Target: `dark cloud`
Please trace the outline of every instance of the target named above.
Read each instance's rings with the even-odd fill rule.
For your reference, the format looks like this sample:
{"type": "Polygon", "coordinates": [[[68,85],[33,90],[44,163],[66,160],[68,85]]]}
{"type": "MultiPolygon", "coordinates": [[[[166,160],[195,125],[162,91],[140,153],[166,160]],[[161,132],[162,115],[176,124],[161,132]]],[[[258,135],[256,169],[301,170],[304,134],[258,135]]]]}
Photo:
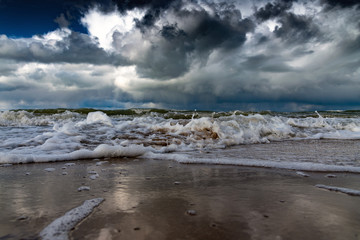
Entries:
{"type": "Polygon", "coordinates": [[[250,109],[246,106],[251,106],[255,109],[267,109],[288,111],[293,110],[289,103],[294,103],[297,109],[301,109],[304,105],[315,106],[319,108],[329,108],[329,106],[346,106],[355,105],[359,106],[358,99],[360,87],[359,83],[344,79],[341,75],[336,76],[324,75],[316,82],[308,77],[289,79],[289,85],[283,84],[276,85],[268,80],[255,75],[251,80],[241,77],[230,79],[222,80],[211,78],[191,82],[181,83],[174,85],[161,85],[144,87],[140,90],[143,92],[139,100],[146,102],[161,103],[165,103],[169,106],[176,106],[191,109],[195,108],[217,110],[235,109],[240,106],[244,109],[250,109]]]}
{"type": "Polygon", "coordinates": [[[59,17],[58,15],[57,19],[56,17],[54,21],[55,22],[60,25],[58,26],[61,28],[66,28],[70,25],[70,21],[65,17],[64,13],[61,13],[59,17]]]}
{"type": "Polygon", "coordinates": [[[314,50],[310,50],[305,48],[302,46],[295,48],[292,52],[292,57],[299,57],[312,54],[316,52],[314,50]]]}
{"type": "Polygon", "coordinates": [[[279,0],[279,1],[267,3],[264,7],[262,7],[255,12],[254,15],[257,20],[261,22],[280,16],[283,14],[292,7],[292,1],[279,0]]]}
{"type": "MultiPolygon", "coordinates": [[[[128,65],[127,61],[122,56],[108,53],[103,49],[98,47],[97,43],[91,38],[88,35],[76,32],[71,32],[69,35],[64,37],[61,41],[56,41],[55,48],[41,41],[34,41],[28,44],[27,43],[7,38],[0,39],[0,59],[9,59],[19,61],[30,62],[53,63],[67,62],[68,63],[84,63],[97,64],[128,65]]],[[[39,36],[39,39],[44,39],[44,36],[39,36]]]]}
{"type": "Polygon", "coordinates": [[[160,9],[149,9],[141,20],[137,19],[135,19],[136,25],[136,27],[140,29],[143,33],[144,32],[150,27],[152,27],[158,18],[160,14],[160,9]]]}
{"type": "Polygon", "coordinates": [[[249,69],[253,69],[255,70],[259,68],[264,65],[264,63],[268,62],[272,60],[272,57],[261,54],[262,55],[259,55],[248,57],[246,61],[244,61],[242,65],[246,68],[249,69]]]}
{"type": "Polygon", "coordinates": [[[127,10],[131,10],[135,8],[142,9],[147,9],[145,14],[142,19],[136,19],[136,25],[143,33],[148,29],[146,28],[152,27],[159,18],[162,12],[174,5],[173,7],[178,8],[182,5],[182,0],[133,0],[135,1],[129,0],[112,0],[117,6],[120,12],[126,12],[127,10]]]}
{"type": "Polygon", "coordinates": [[[185,26],[188,28],[181,29],[176,23],[163,25],[158,32],[161,37],[160,41],[153,43],[152,47],[146,54],[142,61],[137,63],[137,72],[143,77],[162,79],[168,79],[181,76],[187,72],[191,64],[195,61],[199,61],[205,64],[210,54],[216,50],[224,52],[230,51],[242,46],[246,40],[246,34],[255,30],[255,24],[248,18],[242,20],[240,11],[232,4],[221,3],[209,5],[215,14],[211,15],[203,9],[191,9],[193,10],[183,9],[174,11],[175,15],[178,19],[191,19],[192,24],[191,27],[185,26]]]}
{"type": "Polygon", "coordinates": [[[257,44],[259,44],[259,45],[267,42],[269,39],[267,36],[260,36],[262,37],[258,38],[258,40],[257,44]]]}
{"type": "Polygon", "coordinates": [[[146,55],[144,57],[141,61],[137,63],[137,72],[140,76],[148,78],[153,78],[159,80],[164,80],[173,78],[178,77],[182,75],[187,72],[191,63],[189,57],[187,53],[191,52],[193,48],[187,44],[187,42],[180,38],[175,38],[170,41],[166,39],[159,42],[159,45],[153,45],[151,49],[147,51],[146,55]]]}
{"type": "Polygon", "coordinates": [[[321,0],[321,3],[326,5],[327,9],[329,10],[336,7],[344,8],[348,8],[352,7],[357,6],[358,9],[360,6],[360,2],[357,0],[321,0]]]}
{"type": "MultiPolygon", "coordinates": [[[[263,7],[255,11],[254,15],[257,20],[261,23],[267,20],[276,18],[281,26],[276,26],[274,33],[275,33],[276,37],[282,38],[284,41],[296,43],[309,41],[318,40],[322,39],[321,31],[318,26],[314,23],[312,18],[308,16],[304,15],[297,15],[289,11],[293,4],[292,0],[284,1],[279,0],[277,1],[268,3],[263,7]]],[[[266,41],[266,38],[261,39],[266,41]]],[[[260,43],[264,41],[260,41],[260,43]]]]}
{"type": "Polygon", "coordinates": [[[174,24],[164,25],[161,30],[160,32],[162,37],[169,41],[170,41],[181,38],[181,37],[185,37],[188,35],[183,30],[178,28],[177,24],[176,23],[174,24]]]}
{"type": "Polygon", "coordinates": [[[64,50],[58,56],[55,54],[53,55],[54,61],[57,59],[64,62],[85,63],[99,64],[126,65],[126,60],[120,56],[105,52],[104,49],[98,47],[98,45],[87,35],[75,32],[72,32],[64,41],[58,42],[58,46],[64,50]],[[65,46],[62,45],[65,44],[65,46]]]}
{"type": "Polygon", "coordinates": [[[229,22],[235,22],[242,18],[241,12],[234,4],[230,2],[230,3],[223,1],[225,2],[215,3],[210,3],[209,5],[214,9],[216,9],[216,15],[221,18],[229,22]]]}
{"type": "Polygon", "coordinates": [[[181,2],[181,0],[112,0],[117,6],[120,11],[122,12],[136,8],[148,8],[153,9],[164,10],[168,8],[174,2],[181,2]]]}
{"type": "Polygon", "coordinates": [[[318,26],[314,24],[312,18],[302,15],[297,15],[293,13],[284,13],[280,19],[279,17],[279,22],[282,26],[276,26],[276,27],[274,32],[276,36],[281,38],[286,41],[294,43],[298,43],[311,41],[316,40],[322,40],[322,34],[318,26]]]}
{"type": "Polygon", "coordinates": [[[16,86],[8,84],[0,83],[0,92],[12,92],[18,90],[25,90],[29,88],[27,87],[22,85],[18,86],[16,86]]]}
{"type": "Polygon", "coordinates": [[[282,56],[268,55],[269,56],[263,55],[258,55],[256,56],[248,57],[246,61],[242,63],[242,66],[246,68],[247,69],[254,71],[273,72],[290,72],[295,70],[292,67],[288,66],[281,57],[282,56]]]}
{"type": "Polygon", "coordinates": [[[192,32],[187,33],[192,40],[192,41],[196,43],[197,47],[196,49],[200,51],[207,51],[215,48],[232,49],[241,46],[245,42],[246,38],[246,34],[254,29],[254,26],[251,20],[247,19],[240,19],[234,24],[230,23],[227,18],[222,19],[220,18],[215,18],[211,17],[207,14],[195,13],[199,16],[197,25],[192,32]]]}

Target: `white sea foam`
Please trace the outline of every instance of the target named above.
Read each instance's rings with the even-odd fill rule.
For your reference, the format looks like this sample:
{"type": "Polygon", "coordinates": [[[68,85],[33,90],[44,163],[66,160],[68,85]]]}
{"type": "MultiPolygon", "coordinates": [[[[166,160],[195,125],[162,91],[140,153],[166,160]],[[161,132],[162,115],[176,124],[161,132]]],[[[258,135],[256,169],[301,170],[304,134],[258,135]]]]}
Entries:
{"type": "Polygon", "coordinates": [[[88,177],[92,180],[93,180],[97,179],[99,176],[99,174],[93,174],[88,177]]]}
{"type": "Polygon", "coordinates": [[[104,144],[101,144],[93,150],[89,150],[85,149],[77,150],[73,152],[62,154],[42,154],[36,155],[32,154],[28,155],[22,154],[0,153],[0,163],[9,163],[7,162],[16,163],[25,163],[44,162],[67,161],[71,161],[81,159],[89,159],[100,158],[113,157],[111,158],[120,157],[136,157],[141,155],[145,153],[148,148],[141,146],[135,145],[131,145],[127,147],[119,146],[112,146],[104,144]]]}
{"type": "Polygon", "coordinates": [[[309,177],[309,175],[305,173],[300,171],[296,171],[296,174],[303,177],[309,177]]]}
{"type": "Polygon", "coordinates": [[[330,191],[342,192],[343,193],[354,196],[360,196],[360,191],[358,190],[351,189],[347,188],[339,187],[329,186],[327,185],[317,184],[316,187],[326,189],[330,191]]]}
{"type": "Polygon", "coordinates": [[[96,162],[96,166],[100,166],[104,164],[109,163],[108,161],[98,161],[100,162],[96,162]]]}
{"type": "Polygon", "coordinates": [[[68,111],[63,112],[63,113],[47,115],[37,115],[33,113],[26,111],[0,111],[0,126],[43,126],[52,125],[57,122],[61,122],[78,119],[80,118],[80,114],[68,111]]]}
{"type": "Polygon", "coordinates": [[[89,191],[90,189],[90,187],[86,186],[82,186],[77,189],[79,192],[84,191],[89,191]]]}
{"type": "Polygon", "coordinates": [[[40,232],[40,237],[44,240],[65,240],[69,239],[68,236],[69,231],[76,226],[79,222],[85,218],[92,212],[94,208],[100,205],[104,200],[103,198],[97,198],[93,199],[87,200],[81,205],[67,212],[61,217],[56,219],[40,232]]]}
{"type": "Polygon", "coordinates": [[[79,125],[86,124],[93,124],[97,123],[104,124],[109,126],[113,126],[113,124],[111,118],[104,113],[100,111],[95,111],[97,112],[90,112],[87,116],[86,120],[78,123],[79,125]]]}
{"type": "Polygon", "coordinates": [[[147,153],[144,157],[156,159],[172,160],[180,163],[187,164],[205,164],[226,165],[243,166],[250,167],[273,168],[295,170],[305,171],[328,172],[339,172],[360,173],[360,167],[324,164],[309,162],[294,162],[263,160],[245,159],[237,157],[232,158],[228,158],[224,157],[220,159],[221,158],[199,158],[191,157],[185,154],[167,154],[151,153],[147,153]]]}

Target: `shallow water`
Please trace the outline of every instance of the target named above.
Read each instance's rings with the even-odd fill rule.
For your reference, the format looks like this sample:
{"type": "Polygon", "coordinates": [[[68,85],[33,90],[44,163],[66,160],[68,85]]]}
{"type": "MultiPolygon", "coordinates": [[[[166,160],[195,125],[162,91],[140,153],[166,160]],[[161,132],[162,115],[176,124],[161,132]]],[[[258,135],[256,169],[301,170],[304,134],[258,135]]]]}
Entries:
{"type": "Polygon", "coordinates": [[[99,239],[107,237],[114,239],[277,239],[357,239],[359,235],[360,214],[359,210],[360,198],[317,188],[317,183],[360,190],[359,174],[337,173],[335,178],[326,177],[327,173],[307,172],[309,177],[300,176],[294,170],[285,170],[197,164],[186,165],[175,162],[140,159],[114,159],[102,164],[92,160],[74,161],[75,165],[65,167],[65,163],[24,164],[0,168],[2,179],[0,190],[0,239],[37,239],[40,232],[54,220],[62,216],[71,209],[80,206],[85,200],[102,197],[106,200],[70,233],[71,239],[99,239]],[[90,186],[90,191],[77,191],[80,186],[90,186]],[[100,176],[94,180],[90,178],[94,171],[100,176]],[[55,168],[51,173],[43,170],[50,167],[55,168]],[[188,210],[195,210],[195,215],[186,214],[188,210]],[[69,174],[63,175],[63,170],[69,174]]]}

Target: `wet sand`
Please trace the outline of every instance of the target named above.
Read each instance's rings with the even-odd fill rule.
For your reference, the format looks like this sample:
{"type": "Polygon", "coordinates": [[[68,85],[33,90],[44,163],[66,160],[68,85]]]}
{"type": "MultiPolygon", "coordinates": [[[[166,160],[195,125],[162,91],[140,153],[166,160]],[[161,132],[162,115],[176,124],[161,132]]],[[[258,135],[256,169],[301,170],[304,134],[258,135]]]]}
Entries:
{"type": "Polygon", "coordinates": [[[38,233],[54,220],[89,199],[100,197],[106,199],[93,213],[79,224],[70,232],[70,239],[251,239],[360,239],[360,197],[353,196],[314,187],[318,184],[350,188],[360,190],[360,174],[335,173],[335,178],[326,177],[326,173],[306,172],[310,177],[303,177],[290,170],[250,168],[235,166],[203,165],[193,164],[189,165],[168,161],[141,159],[113,159],[97,167],[97,161],[74,161],[75,165],[62,169],[67,162],[17,165],[0,168],[1,183],[0,188],[0,239],[38,239],[38,233]],[[90,191],[77,191],[80,186],[90,186],[90,191]],[[90,171],[96,171],[99,176],[92,181],[90,171]],[[51,172],[44,171],[46,168],[56,168],[51,172]]]}

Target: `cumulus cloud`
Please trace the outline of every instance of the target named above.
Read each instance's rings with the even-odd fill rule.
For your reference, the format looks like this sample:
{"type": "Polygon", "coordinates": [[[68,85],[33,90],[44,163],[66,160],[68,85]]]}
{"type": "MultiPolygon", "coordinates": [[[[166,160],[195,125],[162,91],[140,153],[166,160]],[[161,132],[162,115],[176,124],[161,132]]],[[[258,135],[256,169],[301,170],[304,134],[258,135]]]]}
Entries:
{"type": "Polygon", "coordinates": [[[124,106],[159,106],[173,108],[198,108],[220,110],[240,108],[250,109],[303,110],[314,108],[351,107],[358,106],[358,93],[360,89],[360,44],[359,10],[357,1],[287,1],[283,0],[267,1],[235,1],[231,3],[219,1],[162,0],[114,1],[91,5],[83,11],[83,15],[79,21],[87,28],[87,33],[72,31],[66,15],[59,15],[56,20],[60,28],[43,35],[36,35],[31,38],[13,38],[4,35],[0,36],[0,70],[0,102],[10,102],[15,106],[27,104],[39,106],[51,98],[52,105],[89,106],[119,107],[124,106]]]}

